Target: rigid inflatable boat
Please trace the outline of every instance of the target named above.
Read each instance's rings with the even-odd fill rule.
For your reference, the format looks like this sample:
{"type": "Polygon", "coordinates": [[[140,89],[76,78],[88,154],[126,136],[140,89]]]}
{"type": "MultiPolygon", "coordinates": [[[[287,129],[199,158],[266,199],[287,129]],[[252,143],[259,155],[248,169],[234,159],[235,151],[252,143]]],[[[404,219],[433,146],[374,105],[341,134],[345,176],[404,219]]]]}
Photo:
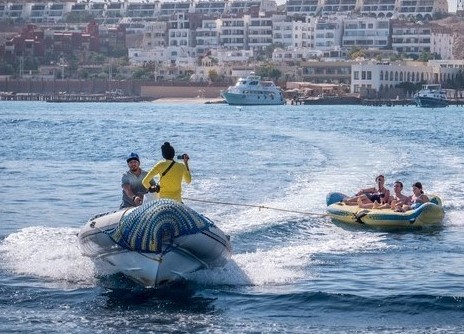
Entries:
{"type": "Polygon", "coordinates": [[[209,219],[181,203],[175,201],[163,199],[149,202],[135,208],[131,208],[95,216],[87,222],[78,235],[79,247],[84,255],[90,257],[97,267],[102,266],[105,272],[121,273],[137,283],[145,287],[155,287],[184,278],[186,274],[202,269],[223,266],[231,256],[231,245],[228,237],[209,219]]]}
{"type": "Polygon", "coordinates": [[[404,212],[397,212],[391,209],[366,209],[360,208],[356,205],[346,205],[341,201],[348,196],[338,192],[328,193],[326,200],[328,215],[334,220],[351,224],[362,224],[371,226],[399,228],[406,227],[415,227],[440,224],[444,217],[444,212],[441,199],[437,196],[433,195],[429,196],[430,202],[425,203],[415,209],[404,212]]]}

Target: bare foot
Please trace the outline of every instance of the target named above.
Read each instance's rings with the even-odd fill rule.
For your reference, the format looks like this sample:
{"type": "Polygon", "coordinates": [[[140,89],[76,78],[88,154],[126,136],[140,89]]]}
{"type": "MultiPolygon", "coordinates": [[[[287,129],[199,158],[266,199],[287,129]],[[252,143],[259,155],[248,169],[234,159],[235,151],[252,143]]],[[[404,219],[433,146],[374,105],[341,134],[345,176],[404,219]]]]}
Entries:
{"type": "Polygon", "coordinates": [[[373,205],[373,209],[378,209],[380,207],[380,203],[379,203],[376,201],[374,201],[373,205]]]}

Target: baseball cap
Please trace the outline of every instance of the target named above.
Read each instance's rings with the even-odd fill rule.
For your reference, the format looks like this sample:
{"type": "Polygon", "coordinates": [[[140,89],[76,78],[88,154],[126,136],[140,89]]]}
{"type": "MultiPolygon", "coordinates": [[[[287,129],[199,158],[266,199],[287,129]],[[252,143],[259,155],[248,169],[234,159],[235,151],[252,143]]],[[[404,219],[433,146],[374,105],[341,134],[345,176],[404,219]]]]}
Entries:
{"type": "Polygon", "coordinates": [[[126,161],[128,162],[132,160],[136,160],[140,162],[138,154],[134,153],[129,153],[131,154],[127,157],[126,161]]]}

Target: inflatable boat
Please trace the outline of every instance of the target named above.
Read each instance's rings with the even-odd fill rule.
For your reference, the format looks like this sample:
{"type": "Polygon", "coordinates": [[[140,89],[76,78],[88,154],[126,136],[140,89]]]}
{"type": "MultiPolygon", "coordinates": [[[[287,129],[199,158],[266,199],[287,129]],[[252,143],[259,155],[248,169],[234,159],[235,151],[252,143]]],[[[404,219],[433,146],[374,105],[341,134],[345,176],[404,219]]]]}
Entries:
{"type": "Polygon", "coordinates": [[[164,199],[149,202],[135,208],[131,208],[95,216],[88,221],[78,234],[78,244],[83,255],[90,257],[97,267],[102,267],[100,272],[121,273],[137,283],[145,287],[155,287],[184,278],[186,274],[202,269],[223,266],[229,259],[231,255],[231,246],[229,238],[209,219],[181,203],[164,199]]]}
{"type": "Polygon", "coordinates": [[[326,199],[328,215],[335,221],[352,224],[360,224],[372,226],[397,228],[410,227],[415,227],[440,224],[444,217],[444,212],[441,199],[437,196],[433,195],[429,196],[430,202],[425,203],[415,209],[404,212],[397,212],[391,209],[366,209],[360,208],[356,205],[347,205],[342,202],[343,198],[350,197],[340,193],[334,192],[328,194],[326,199]]]}

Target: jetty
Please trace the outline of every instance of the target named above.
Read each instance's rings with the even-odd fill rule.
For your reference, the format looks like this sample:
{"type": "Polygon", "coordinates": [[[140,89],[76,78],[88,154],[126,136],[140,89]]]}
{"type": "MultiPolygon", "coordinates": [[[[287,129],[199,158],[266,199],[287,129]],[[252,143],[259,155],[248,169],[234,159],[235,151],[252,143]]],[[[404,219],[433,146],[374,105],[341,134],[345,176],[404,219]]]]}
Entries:
{"type": "Polygon", "coordinates": [[[59,103],[74,102],[135,102],[150,101],[153,99],[139,96],[132,96],[108,94],[88,94],[66,93],[47,94],[31,93],[0,92],[0,101],[39,101],[59,103]]]}

